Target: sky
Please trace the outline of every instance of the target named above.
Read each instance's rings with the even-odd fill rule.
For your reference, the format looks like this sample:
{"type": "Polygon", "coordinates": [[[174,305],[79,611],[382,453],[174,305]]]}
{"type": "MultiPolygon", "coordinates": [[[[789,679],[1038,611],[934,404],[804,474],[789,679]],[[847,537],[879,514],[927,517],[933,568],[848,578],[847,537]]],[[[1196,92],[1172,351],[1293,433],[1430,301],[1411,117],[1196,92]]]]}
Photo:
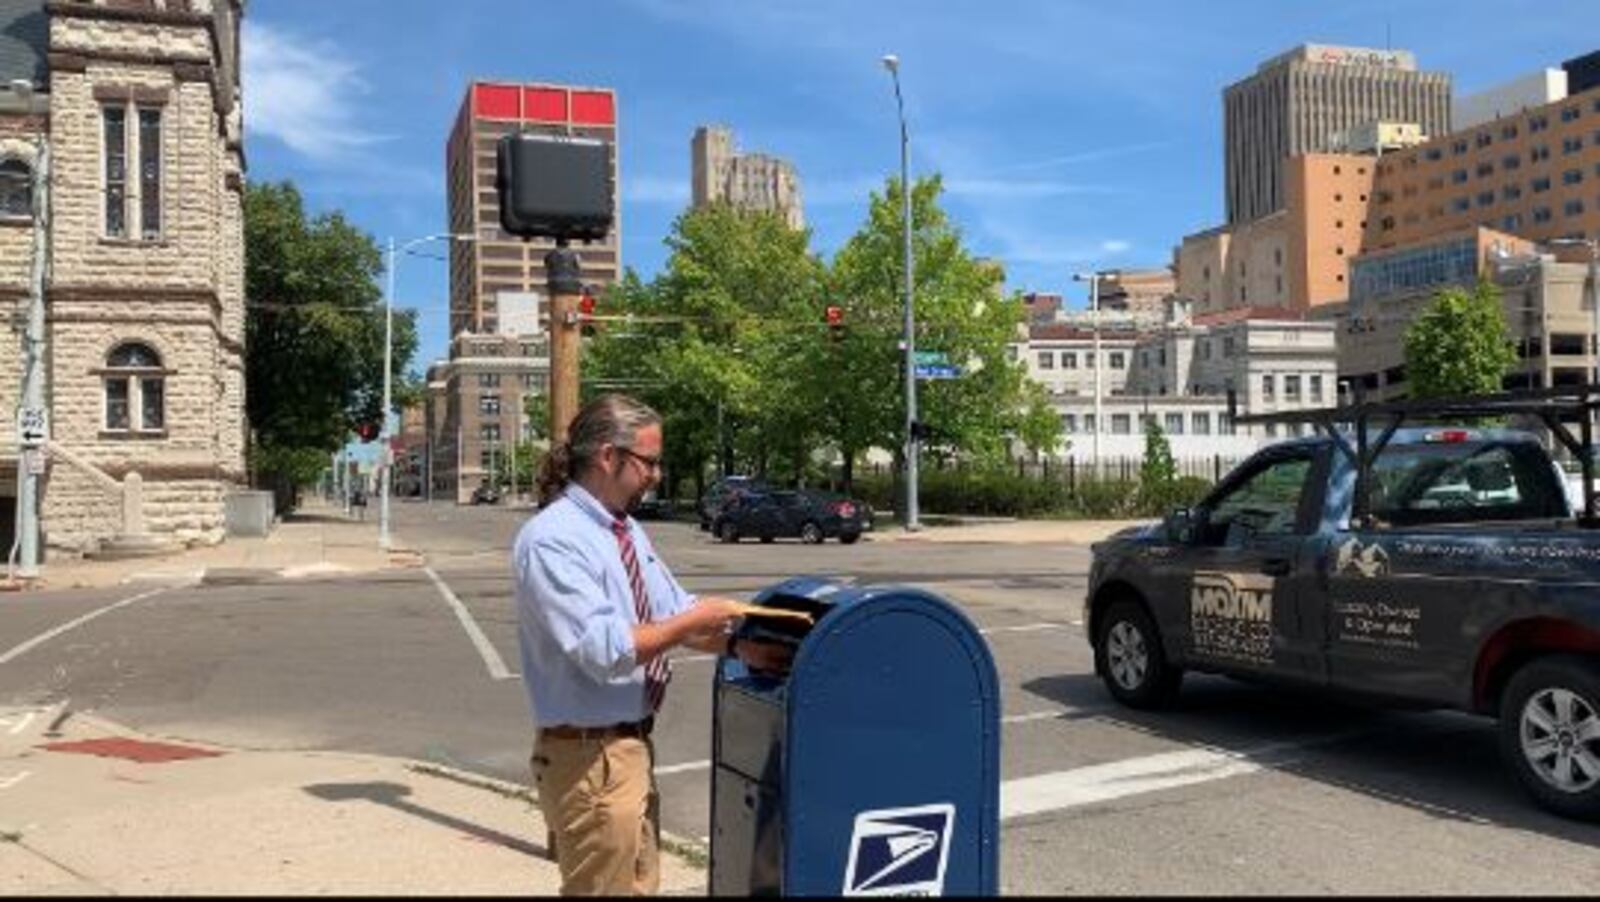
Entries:
{"type": "MultiPolygon", "coordinates": [[[[1550,0],[1533,6],[1476,0],[1210,0],[1152,0],[1128,4],[1066,0],[849,0],[453,0],[252,0],[244,20],[243,85],[249,180],[295,182],[313,213],[339,211],[383,244],[446,231],[445,140],[470,80],[539,81],[614,88],[618,101],[623,262],[648,279],[665,264],[664,236],[689,199],[689,138],[700,123],[731,126],[740,149],[784,156],[798,167],[813,250],[829,258],[865,220],[869,193],[899,171],[899,136],[892,83],[879,58],[898,54],[910,134],[912,177],[938,172],[945,180],[945,205],[971,252],[1003,262],[1009,289],[1061,293],[1072,308],[1084,305],[1073,271],[1165,266],[1183,235],[1218,225],[1223,219],[1222,90],[1267,59],[1304,42],[1411,50],[1423,70],[1451,73],[1456,94],[1476,92],[1600,48],[1600,32],[1572,26],[1592,19],[1594,0],[1550,0]]],[[[420,310],[418,369],[446,354],[448,285],[442,245],[424,246],[397,265],[396,305],[420,310]]]]}

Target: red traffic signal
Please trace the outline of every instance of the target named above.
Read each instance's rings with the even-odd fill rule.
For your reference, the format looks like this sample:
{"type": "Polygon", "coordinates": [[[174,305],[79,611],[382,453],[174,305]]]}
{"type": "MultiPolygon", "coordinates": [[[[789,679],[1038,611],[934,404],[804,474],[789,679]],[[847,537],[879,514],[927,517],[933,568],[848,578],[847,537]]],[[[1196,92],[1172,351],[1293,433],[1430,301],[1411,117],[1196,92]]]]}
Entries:
{"type": "Polygon", "coordinates": [[[591,294],[586,292],[580,296],[579,307],[581,316],[585,319],[593,317],[595,313],[597,303],[596,298],[591,294]]]}
{"type": "Polygon", "coordinates": [[[359,423],[356,430],[357,434],[363,442],[370,442],[379,436],[380,428],[378,423],[373,421],[359,423]]]}
{"type": "Polygon", "coordinates": [[[843,326],[844,316],[844,309],[840,306],[834,305],[830,305],[825,308],[825,321],[828,326],[837,328],[843,326]]]}

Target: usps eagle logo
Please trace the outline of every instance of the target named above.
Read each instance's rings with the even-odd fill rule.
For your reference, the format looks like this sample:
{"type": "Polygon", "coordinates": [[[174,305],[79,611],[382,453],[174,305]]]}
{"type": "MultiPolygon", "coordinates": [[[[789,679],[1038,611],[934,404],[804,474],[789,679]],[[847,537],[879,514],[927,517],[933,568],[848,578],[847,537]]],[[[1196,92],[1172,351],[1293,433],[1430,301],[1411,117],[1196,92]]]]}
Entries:
{"type": "Polygon", "coordinates": [[[848,896],[918,895],[942,896],[955,810],[953,805],[946,803],[914,807],[863,811],[856,816],[850,847],[847,871],[842,894],[848,896]]]}

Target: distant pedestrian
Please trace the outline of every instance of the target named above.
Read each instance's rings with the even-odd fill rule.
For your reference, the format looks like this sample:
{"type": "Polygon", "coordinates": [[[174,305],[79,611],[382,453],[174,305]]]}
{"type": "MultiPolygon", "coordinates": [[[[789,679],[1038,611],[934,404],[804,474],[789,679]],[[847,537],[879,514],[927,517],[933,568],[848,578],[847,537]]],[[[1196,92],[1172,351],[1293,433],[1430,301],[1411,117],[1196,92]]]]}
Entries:
{"type": "MultiPolygon", "coordinates": [[[[537,728],[531,764],[535,786],[561,874],[563,895],[652,895],[659,888],[659,809],[651,735],[670,674],[665,653],[680,644],[711,653],[734,652],[731,629],[739,614],[736,601],[692,596],[680,586],[629,512],[659,480],[663,440],[660,416],[640,402],[621,395],[605,395],[587,404],[571,422],[568,441],[549,450],[539,480],[540,511],[521,528],[513,549],[522,673],[537,728]]],[[[770,657],[771,647],[738,645],[741,655],[756,664],[770,657]]]]}
{"type": "Polygon", "coordinates": [[[351,506],[352,510],[357,516],[364,523],[367,505],[367,497],[365,491],[361,489],[357,489],[352,493],[351,500],[351,506]]]}

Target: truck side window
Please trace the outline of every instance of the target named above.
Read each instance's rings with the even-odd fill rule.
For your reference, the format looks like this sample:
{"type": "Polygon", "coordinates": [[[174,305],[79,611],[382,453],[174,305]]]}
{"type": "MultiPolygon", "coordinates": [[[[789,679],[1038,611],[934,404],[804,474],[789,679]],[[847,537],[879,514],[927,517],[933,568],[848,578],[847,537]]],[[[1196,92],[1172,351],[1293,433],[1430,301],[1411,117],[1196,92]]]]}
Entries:
{"type": "Polygon", "coordinates": [[[1524,443],[1419,443],[1386,449],[1374,463],[1368,508],[1380,520],[1396,527],[1463,522],[1561,518],[1566,516],[1565,501],[1541,450],[1524,443]]]}
{"type": "Polygon", "coordinates": [[[1253,536],[1295,534],[1300,501],[1312,464],[1310,457],[1296,457],[1274,461],[1251,475],[1221,498],[1211,507],[1200,532],[1200,544],[1217,546],[1241,544],[1253,536]]]}

